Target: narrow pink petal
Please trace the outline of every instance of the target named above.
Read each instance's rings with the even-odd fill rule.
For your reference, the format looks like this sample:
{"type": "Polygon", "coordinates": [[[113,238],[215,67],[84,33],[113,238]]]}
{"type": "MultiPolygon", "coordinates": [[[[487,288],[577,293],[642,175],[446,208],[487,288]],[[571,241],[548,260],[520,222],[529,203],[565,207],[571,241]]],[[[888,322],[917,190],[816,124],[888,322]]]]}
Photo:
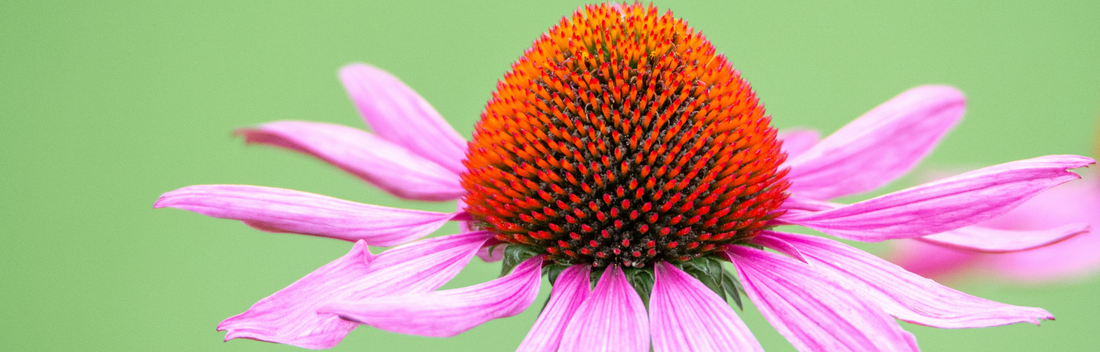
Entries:
{"type": "Polygon", "coordinates": [[[371,246],[392,246],[418,239],[435,231],[452,218],[452,214],[384,207],[353,202],[310,193],[276,188],[241,185],[197,185],[183,188],[163,194],[154,205],[155,208],[171,207],[190,211],[217,218],[239,220],[253,227],[270,232],[303,234],[352,241],[364,240],[371,246]]]}
{"type": "Polygon", "coordinates": [[[1024,322],[1038,324],[1041,319],[1054,319],[1047,311],[1039,308],[1013,306],[972,296],[947,287],[907,271],[891,263],[855,248],[829,239],[813,236],[773,232],[767,234],[783,239],[797,247],[811,262],[815,268],[850,286],[859,292],[863,298],[875,303],[884,310],[898,319],[917,324],[941,328],[970,328],[996,326],[1024,322]]]}
{"type": "Polygon", "coordinates": [[[491,235],[486,232],[476,232],[432,238],[394,248],[372,257],[363,241],[358,242],[348,254],[318,269],[287,287],[256,303],[245,312],[227,319],[218,325],[218,331],[227,331],[226,339],[245,338],[292,345],[308,348],[331,348],[359,324],[344,320],[333,314],[317,314],[317,309],[331,302],[346,301],[362,301],[372,297],[428,292],[437,289],[456,275],[469,261],[477,250],[491,235]]]}
{"type": "Polygon", "coordinates": [[[763,349],[743,322],[723,299],[699,281],[669,263],[661,262],[655,266],[655,281],[650,302],[650,325],[654,352],[702,351],[763,351],[763,349]]]}
{"type": "Polygon", "coordinates": [[[817,200],[801,197],[797,195],[790,195],[780,206],[778,210],[789,211],[792,215],[794,214],[806,211],[810,211],[814,212],[833,209],[842,207],[845,205],[826,201],[817,200]]]}
{"type": "Polygon", "coordinates": [[[737,269],[747,294],[765,318],[799,351],[918,351],[915,339],[883,311],[869,302],[865,302],[861,292],[855,291],[838,284],[812,267],[785,257],[753,248],[732,245],[727,251],[737,269]]]}
{"type": "Polygon", "coordinates": [[[908,171],[933,149],[938,142],[961,118],[965,111],[965,96],[955,88],[946,86],[920,86],[907,91],[873,109],[818,143],[789,162],[791,170],[788,176],[792,183],[789,191],[793,194],[815,199],[829,199],[873,190],[895,179],[908,171]]]}
{"type": "Polygon", "coordinates": [[[340,70],[340,78],[351,98],[372,130],[384,139],[402,146],[415,153],[434,162],[455,173],[465,172],[465,168],[462,164],[467,148],[467,143],[439,114],[429,103],[404,83],[389,73],[370,65],[358,63],[346,66],[340,70]]]}
{"type": "Polygon", "coordinates": [[[1094,162],[1091,158],[1069,155],[1057,155],[1017,161],[989,167],[885,195],[839,208],[817,212],[798,212],[781,216],[779,221],[805,226],[841,238],[867,242],[916,237],[949,231],[996,217],[1015,207],[1043,190],[1080,177],[1067,169],[1082,167],[1094,162]]]}
{"type": "Polygon", "coordinates": [[[457,199],[466,193],[459,183],[458,173],[443,167],[435,161],[416,154],[401,146],[364,131],[341,125],[300,121],[278,121],[250,128],[239,129],[236,133],[245,136],[247,143],[267,144],[297,151],[319,158],[356,176],[396,196],[407,199],[437,201],[457,199]]]}
{"type": "Polygon", "coordinates": [[[494,319],[513,316],[522,312],[535,300],[540,287],[542,257],[534,257],[520,264],[511,274],[482,284],[456,289],[408,295],[380,297],[365,302],[345,301],[328,304],[320,309],[319,313],[334,313],[345,319],[392,332],[434,337],[447,337],[454,336],[494,319]]]}
{"type": "Polygon", "coordinates": [[[780,238],[765,233],[751,238],[746,241],[747,243],[759,245],[776,251],[787,256],[807,264],[810,262],[800,253],[796,247],[780,238]]]}
{"type": "Polygon", "coordinates": [[[569,322],[581,305],[590,296],[590,266],[584,265],[573,265],[560,273],[553,287],[549,301],[523,341],[516,351],[529,352],[552,352],[557,351],[569,322]]]}
{"type": "Polygon", "coordinates": [[[819,134],[816,130],[795,128],[783,130],[779,132],[777,138],[783,142],[781,150],[787,153],[787,160],[792,160],[808,150],[816,144],[819,140],[819,134]]]}
{"type": "Polygon", "coordinates": [[[960,250],[990,253],[1007,253],[1025,251],[1052,245],[1082,234],[1089,232],[1089,224],[1069,224],[1057,228],[1042,230],[1000,230],[977,226],[968,226],[943,233],[914,238],[920,241],[960,250]]]}
{"type": "Polygon", "coordinates": [[[620,268],[616,264],[606,268],[590,297],[585,300],[569,323],[561,342],[560,351],[611,352],[649,352],[650,341],[649,326],[645,307],[639,296],[628,281],[620,268]]]}

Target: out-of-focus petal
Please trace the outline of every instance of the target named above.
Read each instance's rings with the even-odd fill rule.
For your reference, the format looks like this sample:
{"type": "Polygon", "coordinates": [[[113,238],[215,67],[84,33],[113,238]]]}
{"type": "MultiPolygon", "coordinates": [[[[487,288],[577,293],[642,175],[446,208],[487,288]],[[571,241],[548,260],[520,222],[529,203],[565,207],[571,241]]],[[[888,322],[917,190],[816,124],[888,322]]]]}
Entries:
{"type": "Polygon", "coordinates": [[[568,323],[581,305],[590,296],[590,265],[573,265],[560,273],[553,287],[549,301],[523,341],[516,351],[529,352],[552,352],[557,351],[568,323]]]}
{"type": "Polygon", "coordinates": [[[938,280],[959,272],[970,266],[981,254],[976,252],[956,250],[911,239],[890,241],[892,248],[891,253],[884,258],[905,270],[917,275],[938,280]]]}
{"type": "Polygon", "coordinates": [[[819,135],[818,131],[810,129],[803,129],[795,128],[783,130],[778,133],[777,138],[783,142],[782,149],[787,155],[787,160],[792,160],[808,150],[816,144],[819,140],[819,135]]]}
{"type": "Polygon", "coordinates": [[[467,143],[440,115],[428,102],[399,79],[387,72],[371,65],[357,63],[343,67],[340,72],[340,78],[351,98],[372,130],[384,139],[402,146],[423,157],[431,160],[455,173],[465,172],[465,168],[461,162],[466,154],[467,143]]]}
{"type": "MultiPolygon", "coordinates": [[[[989,269],[1003,278],[1014,281],[1031,282],[1043,282],[1062,279],[1073,279],[1097,272],[1100,267],[1100,255],[1095,255],[1100,245],[1100,233],[1093,231],[1047,247],[1017,253],[979,256],[978,266],[984,269],[989,269]]],[[[1043,193],[1010,212],[980,225],[1003,229],[1017,229],[1022,230],[1041,229],[1068,223],[1082,222],[1100,227],[1100,181],[1095,173],[1083,180],[1068,183],[1043,193]]]]}
{"type": "Polygon", "coordinates": [[[788,162],[791,167],[788,177],[791,181],[790,192],[805,197],[817,199],[829,199],[873,190],[893,180],[908,171],[933,149],[938,142],[961,118],[965,111],[965,96],[955,88],[946,86],[920,86],[907,91],[871,110],[788,162]]]}
{"type": "Polygon", "coordinates": [[[810,259],[815,268],[849,285],[865,299],[875,303],[888,313],[899,319],[917,324],[941,328],[971,328],[996,326],[1024,322],[1036,324],[1043,319],[1054,319],[1051,314],[1040,308],[1013,306],[968,295],[912,273],[882,259],[857,249],[832,240],[815,236],[770,232],[769,235],[781,238],[796,246],[802,254],[810,259]]]}
{"type": "Polygon", "coordinates": [[[978,262],[981,267],[992,270],[1001,277],[1012,281],[1037,283],[1065,279],[1077,279],[1100,271],[1100,255],[1095,254],[1100,247],[1100,233],[1090,232],[1051,246],[1017,253],[990,255],[980,255],[978,262]]]}
{"type": "Polygon", "coordinates": [[[1080,177],[1067,169],[1083,167],[1094,162],[1091,158],[1068,155],[1054,155],[1012,162],[989,167],[892,193],[843,207],[817,212],[797,212],[781,216],[778,220],[787,223],[805,226],[841,238],[869,242],[922,236],[949,231],[996,217],[1025,201],[1043,190],[1080,177]]]}
{"type": "Polygon", "coordinates": [[[246,142],[271,145],[297,151],[319,158],[348,172],[396,196],[408,199],[435,201],[456,199],[466,193],[459,182],[458,173],[443,167],[434,161],[412,152],[405,148],[367,132],[346,126],[332,124],[300,121],[279,121],[239,130],[235,133],[245,136],[246,142]]]}
{"type": "Polygon", "coordinates": [[[371,256],[364,241],[358,242],[348,254],[318,269],[287,287],[259,301],[245,312],[222,321],[218,326],[218,331],[227,331],[226,339],[243,338],[293,345],[308,348],[329,348],[335,346],[344,336],[358,325],[331,314],[318,314],[317,309],[331,302],[368,300],[372,297],[428,292],[438,288],[455,276],[469,261],[477,250],[491,235],[486,232],[474,232],[433,238],[393,248],[375,256],[371,256]]]}
{"type": "Polygon", "coordinates": [[[799,351],[918,351],[915,339],[882,310],[861,298],[861,292],[839,285],[828,277],[807,265],[779,255],[752,248],[740,246],[730,246],[727,252],[737,269],[747,294],[765,318],[799,351]]]}
{"type": "Polygon", "coordinates": [[[197,185],[183,188],[163,194],[155,204],[155,208],[170,207],[182,209],[217,218],[239,220],[255,228],[270,232],[303,234],[352,241],[364,240],[371,246],[394,246],[426,236],[439,228],[455,215],[451,214],[385,207],[352,202],[310,193],[276,188],[241,185],[197,185]]]}
{"type": "Polygon", "coordinates": [[[764,351],[760,345],[742,321],[722,298],[699,281],[669,263],[661,262],[655,266],[655,280],[650,301],[650,325],[654,352],[702,351],[764,351]]]}
{"type": "Polygon", "coordinates": [[[345,319],[392,332],[434,337],[447,337],[454,336],[494,319],[513,316],[522,312],[535,300],[540,287],[542,257],[536,257],[527,260],[516,267],[511,274],[488,282],[463,288],[408,295],[380,297],[364,302],[347,301],[332,303],[321,308],[318,313],[334,313],[345,319]]]}
{"type": "Polygon", "coordinates": [[[649,352],[650,341],[649,326],[645,307],[640,297],[628,281],[620,268],[615,264],[605,270],[591,295],[581,305],[567,327],[561,342],[560,351],[611,352],[649,352]]]}
{"type": "Polygon", "coordinates": [[[1056,244],[1089,231],[1089,224],[1069,224],[1061,227],[1045,230],[1002,230],[987,228],[979,226],[968,226],[943,233],[914,238],[917,240],[959,250],[990,253],[1009,253],[1030,250],[1056,244]]]}

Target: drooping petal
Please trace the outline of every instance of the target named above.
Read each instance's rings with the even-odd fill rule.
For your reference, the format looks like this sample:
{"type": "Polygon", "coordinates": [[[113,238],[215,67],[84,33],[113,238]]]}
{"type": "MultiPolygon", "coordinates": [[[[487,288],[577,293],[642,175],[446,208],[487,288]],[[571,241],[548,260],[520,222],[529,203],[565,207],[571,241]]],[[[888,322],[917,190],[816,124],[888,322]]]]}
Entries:
{"type": "Polygon", "coordinates": [[[868,242],[915,237],[945,232],[990,219],[1002,214],[1046,189],[1080,177],[1067,169],[1083,167],[1094,162],[1091,158],[1069,155],[1055,155],[1006,163],[977,170],[838,208],[816,212],[797,212],[781,216],[778,221],[805,226],[841,238],[868,242]]]}
{"type": "Polygon", "coordinates": [[[455,173],[462,173],[465,169],[461,162],[466,154],[467,143],[439,114],[429,103],[399,79],[389,73],[370,65],[358,63],[343,67],[340,72],[340,78],[351,98],[372,130],[380,136],[440,165],[455,173]]]}
{"type": "Polygon", "coordinates": [[[760,345],[742,321],[722,298],[699,281],[669,263],[661,262],[655,266],[655,280],[650,301],[650,325],[654,352],[702,351],[764,351],[760,345]]]}
{"type": "Polygon", "coordinates": [[[996,326],[1024,322],[1038,324],[1041,319],[1054,319],[1047,311],[1039,308],[1013,306],[972,296],[947,287],[907,271],[891,263],[855,248],[829,239],[813,236],[774,232],[769,231],[766,235],[780,238],[796,246],[803,255],[810,259],[816,269],[853,287],[865,299],[875,303],[888,313],[899,319],[917,324],[941,328],[970,328],[996,326]]]}
{"type": "Polygon", "coordinates": [[[777,138],[783,142],[782,149],[787,155],[787,160],[792,160],[808,150],[816,144],[819,140],[819,134],[816,130],[795,128],[783,130],[778,133],[777,138]]]}
{"type": "Polygon", "coordinates": [[[163,194],[154,205],[155,208],[170,207],[186,210],[217,218],[239,220],[255,228],[270,232],[303,234],[352,241],[365,240],[370,246],[392,246],[418,239],[435,231],[452,218],[452,214],[384,207],[353,202],[305,192],[275,188],[241,185],[197,185],[183,188],[163,194]]]}
{"type": "Polygon", "coordinates": [[[226,339],[245,338],[293,345],[308,348],[329,348],[335,346],[344,336],[358,325],[340,318],[333,314],[318,314],[317,309],[331,302],[368,300],[372,297],[428,292],[438,288],[455,276],[469,261],[477,250],[491,235],[486,232],[476,232],[432,238],[396,247],[372,257],[363,241],[358,242],[348,254],[318,269],[287,287],[256,303],[245,312],[222,321],[218,326],[218,331],[227,331],[226,339]]]}
{"type": "Polygon", "coordinates": [[[550,299],[537,320],[517,349],[517,351],[528,352],[552,352],[557,351],[569,322],[581,305],[590,296],[590,266],[584,265],[573,265],[560,273],[553,287],[550,299]]]}
{"type": "Polygon", "coordinates": [[[561,342],[560,351],[611,352],[649,352],[649,325],[645,307],[640,297],[628,281],[620,268],[615,264],[605,270],[591,295],[583,303],[570,321],[561,342]]]}
{"type": "Polygon", "coordinates": [[[513,316],[522,312],[535,300],[540,287],[542,257],[534,257],[522,263],[509,275],[477,285],[456,289],[398,296],[378,297],[365,302],[345,301],[328,304],[320,309],[319,313],[334,313],[345,319],[392,332],[433,337],[451,337],[494,319],[513,316]]]}
{"type": "Polygon", "coordinates": [[[771,249],[801,262],[809,264],[809,262],[798,250],[795,246],[775,236],[759,235],[746,240],[747,243],[759,245],[763,247],[771,249]]]}
{"type": "Polygon", "coordinates": [[[873,109],[834,133],[789,162],[791,170],[788,176],[792,184],[788,190],[793,194],[814,199],[829,199],[873,190],[895,179],[908,171],[933,149],[938,142],[961,118],[965,111],[965,96],[955,88],[946,86],[920,86],[907,91],[873,109]]]}
{"type": "Polygon", "coordinates": [[[1009,253],[1030,250],[1055,244],[1088,232],[1089,224],[1069,224],[1061,227],[1045,230],[1002,230],[987,228],[979,226],[969,226],[942,233],[914,238],[923,242],[960,250],[989,253],[1009,253]]]}
{"type": "Polygon", "coordinates": [[[266,144],[297,151],[319,158],[352,174],[394,195],[405,199],[436,201],[457,199],[465,193],[459,182],[458,173],[401,146],[364,131],[341,125],[301,121],[278,121],[250,128],[239,129],[236,133],[245,136],[247,143],[266,144]]]}
{"type": "Polygon", "coordinates": [[[730,246],[727,252],[737,269],[747,294],[765,318],[799,351],[918,351],[915,339],[882,310],[861,298],[861,293],[840,285],[810,266],[779,255],[752,248],[740,246],[730,246]]]}

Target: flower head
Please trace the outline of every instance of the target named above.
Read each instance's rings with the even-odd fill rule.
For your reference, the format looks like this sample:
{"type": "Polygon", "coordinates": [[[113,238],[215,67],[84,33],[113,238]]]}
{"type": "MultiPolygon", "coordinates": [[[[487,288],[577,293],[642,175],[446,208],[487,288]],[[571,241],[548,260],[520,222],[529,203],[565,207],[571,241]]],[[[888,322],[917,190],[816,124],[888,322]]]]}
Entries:
{"type": "Polygon", "coordinates": [[[600,5],[554,27],[520,58],[500,83],[477,124],[465,164],[469,170],[462,175],[467,211],[499,240],[545,253],[550,261],[562,264],[592,264],[597,268],[615,265],[652,268],[657,262],[681,262],[722,250],[723,246],[755,237],[777,216],[788,185],[778,167],[785,160],[776,133],[752,89],[706,39],[669,13],[659,16],[656,7],[629,6],[618,8],[600,5]]]}
{"type": "Polygon", "coordinates": [[[340,126],[306,122],[278,122],[240,131],[249,142],[273,145],[314,155],[401,197],[425,200],[460,199],[456,213],[447,214],[378,207],[293,191],[250,186],[192,186],[164,194],[156,204],[242,221],[264,231],[297,233],[355,241],[352,251],[219,325],[229,338],[248,338],[314,348],[332,347],[358,325],[423,336],[453,336],[490,320],[516,315],[534,302],[543,274],[553,283],[550,300],[518,349],[527,351],[675,351],[760,350],[760,345],[724,299],[747,295],[775,328],[800,350],[916,350],[915,340],[894,319],[943,328],[984,327],[1053,318],[1043,309],[1005,305],[957,292],[832,239],[774,231],[778,225],[801,225],[844,239],[867,241],[919,237],[954,230],[1000,215],[1043,190],[1078,177],[1068,170],[1092,163],[1091,159],[1074,156],[1049,156],[994,166],[849,205],[828,202],[831,198],[873,190],[912,168],[962,116],[965,100],[955,88],[937,86],[918,87],[876,108],[822,141],[806,130],[777,134],[749,85],[699,32],[653,6],[604,4],[581,8],[538,39],[500,83],[467,145],[426,102],[390,74],[368,65],[351,65],[340,76],[375,134],[340,126]],[[504,258],[502,278],[469,287],[437,291],[478,253],[488,261],[504,258]],[[462,233],[419,240],[448,221],[462,221],[462,233]],[[375,255],[367,246],[403,244],[375,255]]]}

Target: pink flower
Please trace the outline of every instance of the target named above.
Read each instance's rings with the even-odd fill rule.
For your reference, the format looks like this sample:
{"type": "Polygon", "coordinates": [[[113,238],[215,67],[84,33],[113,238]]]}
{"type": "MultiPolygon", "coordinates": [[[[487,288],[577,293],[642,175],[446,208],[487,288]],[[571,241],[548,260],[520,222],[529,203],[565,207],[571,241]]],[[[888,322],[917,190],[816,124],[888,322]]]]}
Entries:
{"type": "Polygon", "coordinates": [[[331,348],[358,325],[421,336],[450,337],[488,321],[518,314],[533,303],[545,273],[553,284],[550,300],[518,350],[526,351],[678,351],[761,350],[760,345],[724,299],[748,295],[769,322],[799,350],[917,350],[915,340],[894,319],[943,328],[985,327],[1053,318],[1046,310],[1000,304],[950,289],[855,248],[826,238],[773,231],[775,225],[802,225],[844,239],[871,241],[920,237],[955,230],[1001,215],[1043,190],[1079,177],[1068,169],[1086,166],[1094,160],[1077,156],[1049,156],[998,165],[848,205],[826,202],[831,198],[874,190],[912,168],[964,114],[963,94],[947,86],[924,86],[902,93],[819,142],[813,132],[797,131],[778,136],[751,88],[702,35],[651,6],[606,4],[584,7],[541,36],[499,84],[468,144],[424,100],[393,76],[360,63],[343,68],[340,77],[375,134],[336,125],[307,122],[277,122],[239,131],[248,142],[279,146],[318,157],[402,198],[441,201],[461,198],[457,212],[449,214],[378,207],[295,191],[251,186],[191,186],[164,194],[154,207],[173,207],[243,222],[264,231],[306,234],[356,242],[350,252],[220,324],[228,339],[246,338],[313,348],[331,348]],[[502,259],[506,276],[460,289],[437,290],[479,253],[488,261],[502,259]],[[420,240],[447,221],[462,221],[463,233],[420,240]],[[377,255],[367,247],[398,245],[377,255]],[[721,265],[732,261],[736,277],[721,265]]]}
{"type": "Polygon", "coordinates": [[[969,228],[979,229],[991,236],[1002,236],[1019,239],[1026,243],[1009,250],[985,250],[955,246],[935,241],[940,235],[929,236],[932,240],[927,239],[895,241],[893,253],[886,258],[910,271],[926,277],[945,279],[965,271],[977,271],[994,274],[1001,280],[1033,283],[1078,278],[1094,273],[1100,266],[1100,257],[1094,253],[1100,248],[1100,234],[1088,231],[1090,227],[1100,226],[1100,186],[1094,176],[1081,181],[1056,187],[1035,197],[1003,215],[969,228]]]}

